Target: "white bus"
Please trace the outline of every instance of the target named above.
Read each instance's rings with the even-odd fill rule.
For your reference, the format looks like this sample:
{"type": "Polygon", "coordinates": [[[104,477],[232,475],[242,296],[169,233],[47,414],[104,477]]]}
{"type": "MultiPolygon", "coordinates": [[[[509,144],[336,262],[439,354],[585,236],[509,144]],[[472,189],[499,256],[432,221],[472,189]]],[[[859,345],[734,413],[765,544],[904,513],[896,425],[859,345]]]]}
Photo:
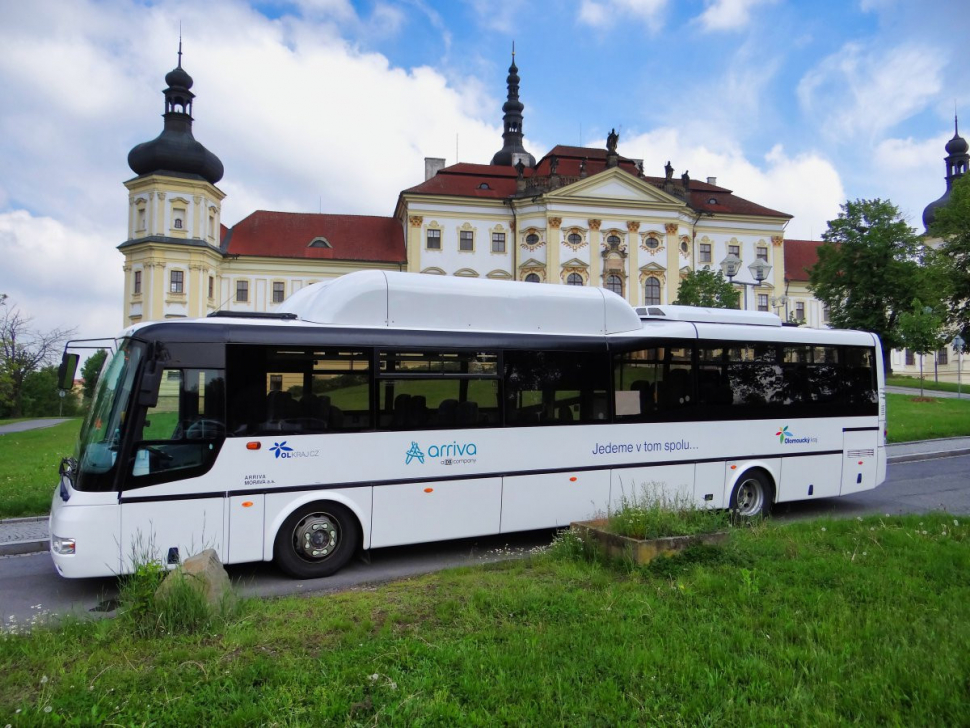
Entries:
{"type": "MultiPolygon", "coordinates": [[[[68,578],[130,573],[135,558],[155,558],[172,565],[203,548],[214,547],[224,563],[272,560],[297,579],[330,575],[359,550],[561,526],[605,512],[648,482],[690,496],[700,505],[759,516],[778,502],[834,497],[873,488],[885,479],[885,405],[880,341],[871,333],[785,327],[773,314],[668,306],[632,307],[613,293],[599,289],[369,271],[310,286],[294,294],[278,313],[149,323],[126,329],[103,371],[74,456],[64,460],[50,518],[51,550],[58,572],[68,578]]],[[[65,354],[64,377],[71,380],[76,360],[65,354]]]]}

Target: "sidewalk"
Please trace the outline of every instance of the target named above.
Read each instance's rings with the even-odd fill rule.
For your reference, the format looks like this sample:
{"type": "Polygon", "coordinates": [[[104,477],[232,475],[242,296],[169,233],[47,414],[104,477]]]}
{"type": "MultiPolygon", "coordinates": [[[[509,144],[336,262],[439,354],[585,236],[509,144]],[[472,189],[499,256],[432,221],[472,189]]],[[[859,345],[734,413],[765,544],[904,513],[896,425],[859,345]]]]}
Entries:
{"type": "MultiPolygon", "coordinates": [[[[48,516],[0,520],[0,557],[49,550],[48,516]]],[[[889,464],[970,454],[970,437],[960,437],[891,444],[886,446],[889,464]]]]}

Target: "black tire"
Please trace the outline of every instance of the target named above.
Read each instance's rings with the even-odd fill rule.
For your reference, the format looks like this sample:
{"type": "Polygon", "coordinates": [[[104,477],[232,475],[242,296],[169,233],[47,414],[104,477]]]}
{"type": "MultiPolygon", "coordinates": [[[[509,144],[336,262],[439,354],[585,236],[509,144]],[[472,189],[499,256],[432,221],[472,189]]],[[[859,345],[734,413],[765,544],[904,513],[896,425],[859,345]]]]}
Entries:
{"type": "Polygon", "coordinates": [[[761,470],[751,470],[744,473],[738,480],[732,492],[729,505],[730,512],[733,517],[744,520],[767,517],[770,511],[774,497],[774,488],[770,478],[761,470]]]}
{"type": "Polygon", "coordinates": [[[360,526],[355,516],[344,506],[331,502],[320,502],[306,505],[298,509],[285,520],[276,537],[274,549],[274,560],[280,569],[290,576],[299,579],[321,578],[334,574],[347,563],[354,554],[360,542],[360,526]]]}

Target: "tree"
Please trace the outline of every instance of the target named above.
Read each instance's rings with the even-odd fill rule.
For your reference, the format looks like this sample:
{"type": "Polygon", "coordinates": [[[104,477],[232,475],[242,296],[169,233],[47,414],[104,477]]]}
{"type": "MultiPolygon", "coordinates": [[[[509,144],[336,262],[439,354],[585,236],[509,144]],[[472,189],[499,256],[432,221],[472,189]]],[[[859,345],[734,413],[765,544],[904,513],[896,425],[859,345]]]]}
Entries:
{"type": "Polygon", "coordinates": [[[90,400],[93,396],[94,390],[108,352],[104,349],[100,349],[89,357],[82,366],[81,371],[83,382],[83,395],[85,399],[90,400]]]}
{"type": "Polygon", "coordinates": [[[714,308],[735,309],[739,308],[739,297],[737,288],[725,279],[721,271],[714,272],[710,270],[698,270],[690,272],[681,279],[677,298],[673,304],[714,308]]]}
{"type": "Polygon", "coordinates": [[[0,379],[3,388],[0,392],[0,405],[10,416],[17,417],[22,416],[24,387],[27,376],[45,364],[53,364],[62,342],[74,333],[74,329],[55,329],[45,332],[30,328],[31,319],[20,313],[16,306],[9,307],[6,294],[0,294],[0,371],[3,375],[0,379]]]}
{"type": "Polygon", "coordinates": [[[64,398],[60,396],[57,379],[58,368],[53,365],[49,365],[28,374],[24,382],[22,401],[23,408],[22,415],[29,417],[72,416],[77,414],[78,406],[77,397],[73,391],[66,391],[64,398]]]}
{"type": "Polygon", "coordinates": [[[858,200],[845,202],[837,219],[829,221],[827,231],[822,235],[823,243],[818,250],[818,262],[809,272],[810,288],[818,299],[829,307],[831,325],[835,328],[860,329],[876,333],[882,339],[884,367],[887,375],[891,373],[890,351],[905,346],[899,327],[900,314],[910,311],[914,293],[920,292],[925,302],[935,308],[940,301],[925,298],[941,292],[941,270],[930,249],[922,245],[915,231],[907,225],[897,207],[887,200],[858,200]]]}
{"type": "Polygon", "coordinates": [[[970,175],[962,175],[952,186],[947,204],[936,210],[929,234],[944,240],[938,250],[946,263],[949,288],[947,295],[949,310],[949,322],[955,330],[960,332],[965,340],[970,338],[970,175]]]}
{"type": "Polygon", "coordinates": [[[899,325],[900,335],[906,348],[912,351],[920,356],[920,396],[923,397],[923,385],[924,379],[922,357],[927,354],[937,352],[944,344],[947,337],[945,329],[945,316],[942,310],[923,305],[917,298],[912,304],[911,310],[902,312],[899,318],[899,325]]]}

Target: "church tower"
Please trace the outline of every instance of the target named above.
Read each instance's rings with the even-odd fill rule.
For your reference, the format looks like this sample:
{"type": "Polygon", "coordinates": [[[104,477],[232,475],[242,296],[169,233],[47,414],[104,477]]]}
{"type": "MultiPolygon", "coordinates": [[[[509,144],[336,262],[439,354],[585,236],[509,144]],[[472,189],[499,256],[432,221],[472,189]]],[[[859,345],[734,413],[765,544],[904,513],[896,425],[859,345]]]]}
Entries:
{"type": "Polygon", "coordinates": [[[970,146],[965,139],[959,135],[956,115],[954,119],[955,131],[954,137],[944,146],[947,153],[945,158],[946,170],[946,191],[939,199],[929,204],[924,210],[922,218],[926,231],[928,232],[935,218],[936,210],[947,204],[953,184],[958,179],[966,173],[970,164],[970,146]]]}
{"type": "Polygon", "coordinates": [[[522,127],[524,106],[519,99],[519,84],[520,80],[514,58],[515,54],[513,46],[512,60],[507,79],[508,93],[507,100],[503,106],[503,137],[504,143],[503,148],[494,155],[491,161],[491,165],[503,165],[514,166],[520,161],[527,167],[533,167],[536,159],[524,149],[522,127]]]}
{"type": "Polygon", "coordinates": [[[216,185],[224,173],[223,162],[194,138],[192,131],[193,79],[181,66],[182,49],[180,40],[177,67],[165,75],[163,130],[156,139],[136,145],[128,155],[128,165],[137,176],[125,182],[129,195],[128,239],[118,247],[125,257],[125,291],[124,326],[141,321],[203,316],[220,306],[217,298],[219,269],[223,256],[221,249],[221,203],[225,195],[216,185]]]}

